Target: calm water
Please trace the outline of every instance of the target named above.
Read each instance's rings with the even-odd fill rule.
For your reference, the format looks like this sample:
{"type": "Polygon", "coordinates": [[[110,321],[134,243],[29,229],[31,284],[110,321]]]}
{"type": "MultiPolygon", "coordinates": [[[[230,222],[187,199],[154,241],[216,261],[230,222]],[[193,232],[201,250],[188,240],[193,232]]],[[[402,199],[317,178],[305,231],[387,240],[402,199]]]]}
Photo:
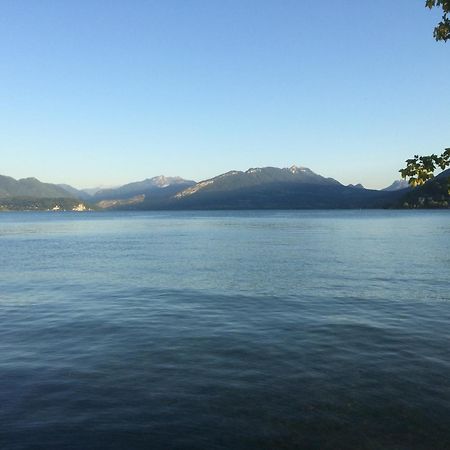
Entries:
{"type": "Polygon", "coordinates": [[[442,449],[450,449],[450,213],[446,211],[365,211],[319,212],[135,213],[4,213],[0,215],[0,449],[153,449],[200,448],[442,449]]]}

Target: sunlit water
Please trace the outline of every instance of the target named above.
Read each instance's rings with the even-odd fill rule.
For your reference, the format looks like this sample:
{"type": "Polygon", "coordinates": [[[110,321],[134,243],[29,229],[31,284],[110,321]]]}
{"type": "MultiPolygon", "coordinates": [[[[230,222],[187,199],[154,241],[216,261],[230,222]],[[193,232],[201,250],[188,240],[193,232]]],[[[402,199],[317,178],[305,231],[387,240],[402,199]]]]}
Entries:
{"type": "Polygon", "coordinates": [[[142,449],[202,448],[450,449],[450,213],[446,211],[320,211],[314,212],[124,213],[5,213],[0,216],[0,449],[142,449]]]}

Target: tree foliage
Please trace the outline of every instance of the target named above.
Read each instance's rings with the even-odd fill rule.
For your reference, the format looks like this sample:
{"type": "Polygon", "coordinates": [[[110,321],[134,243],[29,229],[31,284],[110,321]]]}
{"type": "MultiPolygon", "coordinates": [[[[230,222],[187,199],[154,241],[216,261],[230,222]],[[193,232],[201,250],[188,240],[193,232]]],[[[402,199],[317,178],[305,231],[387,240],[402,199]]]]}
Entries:
{"type": "MultiPolygon", "coordinates": [[[[403,178],[409,178],[409,184],[414,187],[422,185],[427,181],[434,177],[434,171],[439,168],[443,170],[450,166],[450,148],[446,148],[441,155],[434,154],[427,156],[423,156],[415,155],[413,158],[406,160],[406,168],[399,170],[403,178]]],[[[443,11],[442,19],[434,29],[434,36],[437,41],[443,40],[444,41],[450,40],[450,0],[426,0],[425,5],[430,9],[437,7],[441,7],[443,11]]],[[[450,178],[449,180],[449,195],[450,193],[450,178]]]]}
{"type": "Polygon", "coordinates": [[[446,148],[442,154],[440,155],[433,154],[428,156],[423,156],[415,155],[413,158],[406,160],[406,168],[399,170],[403,178],[409,178],[409,184],[414,187],[420,185],[422,185],[427,181],[434,177],[434,171],[439,168],[443,170],[450,165],[450,148],[446,148]]]}
{"type": "Polygon", "coordinates": [[[446,41],[450,39],[450,0],[426,0],[426,6],[430,9],[437,7],[441,7],[443,11],[442,19],[434,29],[434,38],[438,41],[442,40],[446,41]]]}

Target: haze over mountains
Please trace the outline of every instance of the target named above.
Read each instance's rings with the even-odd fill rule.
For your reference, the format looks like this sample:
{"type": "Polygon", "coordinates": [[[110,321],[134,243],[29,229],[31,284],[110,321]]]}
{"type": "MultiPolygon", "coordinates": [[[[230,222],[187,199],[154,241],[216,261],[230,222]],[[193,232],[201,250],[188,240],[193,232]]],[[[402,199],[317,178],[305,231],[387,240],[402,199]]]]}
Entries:
{"type": "Polygon", "coordinates": [[[56,185],[42,182],[34,178],[15,180],[10,177],[0,176],[0,209],[53,209],[52,204],[62,204],[61,209],[76,209],[79,202],[83,202],[91,208],[100,209],[173,210],[194,209],[306,209],[367,208],[416,207],[414,206],[448,207],[448,194],[445,190],[446,171],[424,187],[412,190],[399,180],[383,190],[375,190],[365,189],[361,184],[345,186],[335,179],[322,176],[305,167],[292,166],[288,168],[265,167],[261,168],[252,168],[245,171],[232,171],[198,182],[177,177],[159,176],[113,188],[95,190],[93,194],[86,190],[80,190],[65,184],[56,185]]]}
{"type": "Polygon", "coordinates": [[[173,194],[195,184],[197,182],[190,180],[186,180],[180,177],[166,177],[162,175],[137,182],[133,182],[116,188],[102,189],[93,194],[91,198],[95,201],[120,199],[121,200],[133,197],[137,195],[143,195],[147,196],[162,191],[173,194]]]}

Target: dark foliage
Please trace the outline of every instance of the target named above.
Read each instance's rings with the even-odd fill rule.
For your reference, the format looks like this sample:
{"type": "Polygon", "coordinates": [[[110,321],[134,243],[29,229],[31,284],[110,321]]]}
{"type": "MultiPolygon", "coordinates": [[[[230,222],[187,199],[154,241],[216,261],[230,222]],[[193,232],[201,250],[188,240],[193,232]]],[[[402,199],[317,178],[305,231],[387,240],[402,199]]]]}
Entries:
{"type": "Polygon", "coordinates": [[[442,40],[446,41],[450,39],[450,20],[449,16],[450,12],[450,0],[426,0],[426,7],[431,9],[435,7],[441,7],[443,12],[442,20],[437,25],[434,30],[434,38],[438,41],[442,40]]]}

